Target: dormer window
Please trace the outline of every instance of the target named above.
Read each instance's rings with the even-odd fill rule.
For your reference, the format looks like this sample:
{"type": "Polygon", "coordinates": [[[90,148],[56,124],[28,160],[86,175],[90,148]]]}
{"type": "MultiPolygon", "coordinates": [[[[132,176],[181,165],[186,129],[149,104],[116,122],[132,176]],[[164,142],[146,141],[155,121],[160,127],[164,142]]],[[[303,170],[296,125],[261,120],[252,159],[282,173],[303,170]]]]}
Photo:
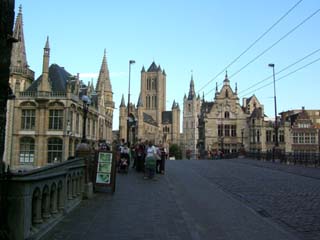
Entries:
{"type": "Polygon", "coordinates": [[[230,97],[229,96],[228,90],[226,90],[225,95],[226,98],[230,97]]]}
{"type": "Polygon", "coordinates": [[[224,116],[225,114],[225,119],[229,119],[230,117],[230,113],[229,112],[225,112],[224,116]]]}

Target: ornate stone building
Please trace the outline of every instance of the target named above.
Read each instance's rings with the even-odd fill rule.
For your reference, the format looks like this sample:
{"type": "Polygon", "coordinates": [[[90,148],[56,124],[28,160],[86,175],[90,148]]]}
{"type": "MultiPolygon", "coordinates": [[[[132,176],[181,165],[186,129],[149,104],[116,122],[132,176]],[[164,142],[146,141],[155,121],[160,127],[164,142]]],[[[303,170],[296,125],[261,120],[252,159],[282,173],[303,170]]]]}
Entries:
{"type": "Polygon", "coordinates": [[[129,142],[134,143],[137,139],[150,140],[154,141],[157,145],[159,142],[166,143],[179,143],[180,137],[180,109],[179,104],[174,101],[172,106],[171,111],[166,111],[166,72],[163,70],[153,62],[147,70],[146,72],[144,66],[141,71],[140,95],[136,106],[130,102],[129,107],[129,115],[128,112],[128,107],[125,103],[124,96],[122,96],[122,100],[120,105],[119,124],[119,137],[127,140],[127,121],[129,117],[129,142]]]}
{"type": "Polygon", "coordinates": [[[75,76],[70,74],[62,67],[56,64],[52,64],[49,68],[50,54],[49,39],[47,39],[44,49],[42,73],[40,77],[34,81],[34,74],[28,67],[25,49],[25,44],[23,35],[22,14],[20,9],[15,26],[15,36],[19,41],[13,45],[11,68],[10,82],[16,98],[9,103],[9,112],[7,128],[6,149],[6,160],[11,168],[31,168],[43,166],[50,163],[63,161],[74,155],[76,147],[83,135],[83,112],[84,103],[81,99],[85,94],[91,99],[91,103],[88,107],[87,121],[86,126],[86,137],[89,143],[93,146],[97,145],[98,140],[112,141],[112,125],[114,104],[113,100],[113,96],[105,52],[104,54],[97,84],[95,89],[92,82],[86,85],[79,79],[79,75],[75,76]]]}
{"type": "Polygon", "coordinates": [[[252,99],[248,100],[247,108],[243,108],[239,103],[239,99],[237,93],[237,85],[234,92],[231,86],[227,74],[226,75],[221,90],[218,92],[218,86],[216,86],[215,98],[213,102],[208,102],[203,99],[201,110],[199,117],[199,140],[198,145],[200,153],[203,156],[207,152],[222,151],[226,153],[238,152],[243,144],[248,148],[248,144],[247,139],[249,134],[249,130],[247,127],[247,118],[251,115],[249,115],[253,108],[259,108],[263,109],[259,102],[252,99]],[[250,103],[256,101],[251,105],[250,103]]]}
{"type": "Polygon", "coordinates": [[[189,160],[190,158],[197,159],[198,155],[197,147],[199,135],[198,124],[198,116],[200,112],[201,105],[201,101],[200,96],[196,96],[194,84],[193,76],[191,76],[190,86],[188,96],[184,95],[183,112],[183,144],[182,142],[183,149],[183,153],[189,160]]]}

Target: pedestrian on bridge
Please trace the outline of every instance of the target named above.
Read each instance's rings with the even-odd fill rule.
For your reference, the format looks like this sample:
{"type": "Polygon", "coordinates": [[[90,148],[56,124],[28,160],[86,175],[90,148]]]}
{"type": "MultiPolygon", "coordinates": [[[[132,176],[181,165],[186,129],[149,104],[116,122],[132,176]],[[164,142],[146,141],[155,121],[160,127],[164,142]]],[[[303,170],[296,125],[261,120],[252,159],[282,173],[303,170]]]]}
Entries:
{"type": "Polygon", "coordinates": [[[144,179],[153,179],[155,174],[156,168],[156,160],[157,152],[155,147],[152,142],[153,141],[149,141],[148,145],[146,149],[145,167],[145,174],[144,179]]]}

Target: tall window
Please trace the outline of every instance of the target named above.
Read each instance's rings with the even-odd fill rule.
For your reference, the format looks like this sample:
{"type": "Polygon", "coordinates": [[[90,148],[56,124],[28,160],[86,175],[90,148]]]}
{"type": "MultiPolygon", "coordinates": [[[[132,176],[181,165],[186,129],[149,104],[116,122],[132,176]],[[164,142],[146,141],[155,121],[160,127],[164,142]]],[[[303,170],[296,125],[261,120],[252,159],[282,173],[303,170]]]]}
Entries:
{"type": "Polygon", "coordinates": [[[230,125],[225,125],[225,136],[230,136],[230,125]]]}
{"type": "Polygon", "coordinates": [[[79,114],[78,112],[76,115],[76,127],[75,131],[76,129],[76,134],[79,134],[80,123],[79,114]]]}
{"type": "Polygon", "coordinates": [[[62,160],[62,153],[63,143],[61,139],[59,138],[50,138],[48,141],[48,163],[59,162],[63,161],[62,160]]]}
{"type": "Polygon", "coordinates": [[[278,132],[280,133],[279,137],[279,141],[283,143],[284,141],[285,143],[285,139],[284,132],[285,131],[281,130],[278,132]]]}
{"type": "Polygon", "coordinates": [[[59,110],[53,109],[55,110],[50,110],[49,115],[49,129],[54,130],[62,130],[63,128],[63,110],[59,110]]]}
{"type": "Polygon", "coordinates": [[[21,129],[26,130],[30,130],[34,129],[35,125],[35,110],[33,109],[24,109],[22,110],[21,123],[21,129]]]}
{"type": "Polygon", "coordinates": [[[223,125],[219,124],[218,127],[218,135],[219,137],[223,136],[223,125]]]}
{"type": "Polygon", "coordinates": [[[20,139],[20,150],[19,159],[20,163],[33,163],[34,161],[34,151],[35,153],[34,139],[30,137],[24,137],[20,139]]]}
{"type": "Polygon", "coordinates": [[[236,137],[237,136],[236,129],[236,125],[231,125],[231,135],[232,137],[236,137]]]}
{"type": "Polygon", "coordinates": [[[225,118],[228,119],[230,118],[230,113],[229,112],[225,112],[225,118]]]}
{"type": "Polygon", "coordinates": [[[296,133],[293,133],[293,143],[298,143],[298,133],[294,132],[296,133]]]}
{"type": "Polygon", "coordinates": [[[267,130],[266,133],[266,142],[271,142],[272,135],[272,131],[271,130],[267,130]]]}

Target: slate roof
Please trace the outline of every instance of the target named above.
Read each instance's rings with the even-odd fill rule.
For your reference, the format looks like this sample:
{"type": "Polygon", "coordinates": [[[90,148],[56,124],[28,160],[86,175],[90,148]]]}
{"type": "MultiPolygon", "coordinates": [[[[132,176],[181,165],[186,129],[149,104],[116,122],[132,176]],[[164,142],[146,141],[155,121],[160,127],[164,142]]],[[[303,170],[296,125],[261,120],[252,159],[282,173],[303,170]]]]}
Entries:
{"type": "Polygon", "coordinates": [[[162,113],[162,124],[172,124],[172,111],[165,111],[163,112],[162,113]]]}
{"type": "MultiPolygon", "coordinates": [[[[66,92],[66,87],[68,79],[72,76],[72,75],[63,68],[56,64],[52,64],[49,68],[49,81],[52,88],[52,92],[66,92]]],[[[42,78],[42,74],[37,80],[32,83],[26,91],[30,91],[33,92],[37,91],[38,85],[42,78]]]]}
{"type": "Polygon", "coordinates": [[[251,118],[262,118],[262,109],[260,108],[255,108],[252,113],[251,116],[251,118]]]}
{"type": "Polygon", "coordinates": [[[156,126],[158,125],[156,121],[152,118],[153,117],[146,113],[143,113],[143,121],[146,123],[156,126]]]}
{"type": "Polygon", "coordinates": [[[157,72],[158,70],[158,68],[154,61],[153,61],[148,70],[148,72],[157,72]]]}

